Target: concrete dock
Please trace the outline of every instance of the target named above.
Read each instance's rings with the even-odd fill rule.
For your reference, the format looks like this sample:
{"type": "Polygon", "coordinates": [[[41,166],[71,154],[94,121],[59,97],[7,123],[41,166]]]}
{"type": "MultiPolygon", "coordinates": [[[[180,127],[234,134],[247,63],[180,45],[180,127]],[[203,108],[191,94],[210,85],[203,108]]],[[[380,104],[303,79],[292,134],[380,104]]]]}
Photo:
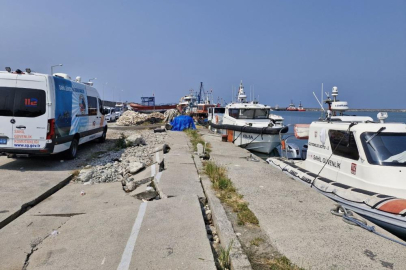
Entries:
{"type": "MultiPolygon", "coordinates": [[[[216,270],[215,264],[202,213],[199,197],[204,195],[188,144],[189,140],[184,132],[169,132],[167,143],[171,148],[170,152],[164,156],[166,170],[159,172],[158,166],[151,166],[144,173],[154,175],[159,186],[168,198],[159,200],[145,201],[132,197],[130,193],[124,193],[120,182],[86,185],[71,183],[25,213],[0,230],[0,269],[127,269],[201,269],[216,270]]],[[[147,185],[139,186],[140,192],[145,191],[147,185]]],[[[159,152],[156,156],[162,160],[163,153],[159,152]]]]}
{"type": "MultiPolygon", "coordinates": [[[[168,132],[166,142],[172,150],[165,154],[161,151],[154,154],[154,162],[164,161],[165,169],[160,172],[158,164],[154,164],[137,175],[140,179],[151,176],[155,177],[155,184],[163,196],[160,200],[146,201],[137,196],[151,188],[144,184],[131,193],[125,193],[120,182],[87,185],[70,183],[8,224],[0,230],[0,269],[142,269],[216,269],[214,256],[206,229],[200,202],[205,195],[192,154],[189,139],[184,132],[168,132]]],[[[221,142],[221,137],[204,129],[199,129],[204,139],[212,145],[211,157],[217,164],[225,166],[232,181],[258,219],[260,227],[269,238],[276,250],[298,266],[308,269],[404,269],[406,248],[362,229],[345,223],[340,218],[329,214],[334,205],[332,201],[304,185],[292,179],[263,161],[257,162],[248,161],[249,152],[230,143],[221,142]]],[[[67,170],[60,170],[60,174],[49,174],[45,179],[53,179],[57,183],[68,175],[67,170]]],[[[229,231],[218,236],[227,235],[231,237],[234,232],[231,226],[229,231]]],[[[33,176],[40,178],[39,172],[33,176]]],[[[379,232],[389,234],[378,228],[379,232]]],[[[16,160],[18,165],[23,161],[16,160]]]]}
{"type": "MultiPolygon", "coordinates": [[[[331,214],[330,209],[334,207],[334,202],[306,186],[292,179],[280,171],[274,168],[262,160],[258,162],[247,161],[250,152],[231,143],[222,142],[220,136],[212,133],[205,129],[200,129],[204,139],[212,145],[211,158],[218,164],[226,167],[230,178],[239,192],[249,204],[250,208],[258,218],[260,227],[265,231],[275,248],[297,265],[306,269],[404,269],[406,264],[406,247],[387,240],[363,229],[346,223],[340,218],[331,214]]],[[[395,238],[396,237],[377,227],[378,231],[395,238]]]]}

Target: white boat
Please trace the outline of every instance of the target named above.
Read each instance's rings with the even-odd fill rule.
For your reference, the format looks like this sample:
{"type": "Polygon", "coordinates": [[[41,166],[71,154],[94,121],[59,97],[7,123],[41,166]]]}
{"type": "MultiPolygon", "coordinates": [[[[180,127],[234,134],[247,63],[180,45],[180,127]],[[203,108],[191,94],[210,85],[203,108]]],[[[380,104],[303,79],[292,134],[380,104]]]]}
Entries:
{"type": "MultiPolygon", "coordinates": [[[[378,121],[373,121],[372,117],[358,116],[344,116],[343,112],[349,108],[347,102],[337,100],[338,90],[334,86],[333,91],[334,100],[329,99],[325,102],[329,105],[326,119],[314,121],[310,124],[307,134],[308,138],[307,159],[296,161],[279,158],[268,158],[267,162],[281,169],[286,173],[304,182],[345,207],[359,214],[365,218],[390,231],[406,241],[406,124],[385,122],[388,113],[378,113],[378,121]]],[[[298,130],[302,137],[306,137],[305,126],[302,125],[298,130]]]]}
{"type": "Polygon", "coordinates": [[[247,98],[245,94],[243,85],[241,80],[238,95],[238,102],[229,104],[225,107],[225,111],[222,117],[222,123],[218,124],[212,121],[210,123],[210,127],[217,130],[221,129],[228,136],[228,140],[241,147],[258,152],[268,154],[276,147],[280,144],[279,135],[282,132],[286,132],[287,128],[284,128],[282,117],[275,115],[270,115],[270,107],[256,102],[247,102],[247,98]]]}
{"type": "Polygon", "coordinates": [[[177,106],[177,108],[180,113],[184,113],[188,114],[196,111],[197,105],[197,98],[194,93],[193,89],[191,89],[190,92],[190,94],[182,97],[181,98],[177,106]]]}

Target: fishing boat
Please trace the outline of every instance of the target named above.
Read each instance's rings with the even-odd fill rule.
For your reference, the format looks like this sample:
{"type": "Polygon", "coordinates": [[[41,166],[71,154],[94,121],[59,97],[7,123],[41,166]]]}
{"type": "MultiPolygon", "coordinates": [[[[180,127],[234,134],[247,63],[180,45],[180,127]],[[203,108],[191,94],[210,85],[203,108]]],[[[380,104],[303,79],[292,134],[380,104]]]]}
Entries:
{"type": "Polygon", "coordinates": [[[295,106],[293,102],[293,100],[291,100],[291,102],[289,106],[289,107],[286,108],[287,111],[297,111],[298,110],[295,106]]]}
{"type": "Polygon", "coordinates": [[[270,107],[256,102],[248,102],[243,85],[241,80],[238,93],[238,102],[228,104],[225,108],[221,124],[213,120],[216,119],[216,115],[211,116],[212,121],[209,121],[209,128],[217,130],[222,130],[227,136],[228,141],[233,142],[234,144],[252,151],[268,154],[280,144],[279,134],[288,131],[283,124],[283,118],[275,115],[274,116],[270,115],[270,107]]]}
{"type": "Polygon", "coordinates": [[[298,107],[297,106],[297,111],[306,111],[306,110],[302,105],[300,100],[300,103],[298,107]]]}
{"type": "MultiPolygon", "coordinates": [[[[344,112],[348,109],[348,102],[337,100],[338,90],[335,86],[332,94],[334,99],[327,98],[326,102],[329,106],[326,117],[312,122],[307,128],[304,124],[297,128],[297,138],[308,139],[307,155],[304,160],[289,160],[285,158],[268,158],[267,162],[302,182],[307,184],[321,193],[335,201],[345,209],[351,210],[374,223],[391,232],[406,241],[406,124],[385,122],[389,114],[382,112],[377,114],[378,121],[374,121],[371,117],[361,116],[345,116],[344,112]]],[[[282,145],[288,145],[285,140],[282,145]]]]}
{"type": "Polygon", "coordinates": [[[155,97],[141,97],[141,104],[135,103],[131,103],[129,104],[132,110],[138,112],[142,113],[146,113],[161,112],[162,113],[170,109],[176,109],[176,105],[172,104],[168,104],[158,105],[155,104],[155,97]]]}
{"type": "Polygon", "coordinates": [[[191,89],[189,95],[186,95],[180,98],[180,100],[177,106],[177,108],[180,113],[189,114],[196,111],[197,109],[197,98],[194,93],[193,89],[191,89]]]}

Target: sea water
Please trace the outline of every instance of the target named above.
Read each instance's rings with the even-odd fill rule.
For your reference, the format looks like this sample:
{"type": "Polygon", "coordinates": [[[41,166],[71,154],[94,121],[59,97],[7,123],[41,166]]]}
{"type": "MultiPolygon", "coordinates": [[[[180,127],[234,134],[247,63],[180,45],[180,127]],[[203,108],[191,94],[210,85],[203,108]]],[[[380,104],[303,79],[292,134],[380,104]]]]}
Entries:
{"type": "MultiPolygon", "coordinates": [[[[284,125],[289,125],[289,132],[292,136],[294,132],[293,128],[295,124],[309,124],[314,121],[319,120],[320,116],[324,118],[324,113],[317,111],[305,111],[301,112],[297,111],[273,111],[270,113],[284,117],[284,125]]],[[[389,122],[397,122],[406,123],[406,112],[388,112],[388,118],[384,121],[389,122]]],[[[368,111],[347,111],[344,115],[351,116],[367,116],[371,117],[374,121],[378,121],[377,116],[378,112],[376,111],[372,112],[368,111]]],[[[307,140],[298,140],[293,136],[288,138],[288,143],[293,143],[300,147],[298,149],[302,149],[303,145],[307,144],[307,140]]],[[[274,151],[269,155],[258,153],[254,153],[264,159],[270,156],[279,156],[280,151],[280,147],[278,147],[278,151],[274,151]]]]}

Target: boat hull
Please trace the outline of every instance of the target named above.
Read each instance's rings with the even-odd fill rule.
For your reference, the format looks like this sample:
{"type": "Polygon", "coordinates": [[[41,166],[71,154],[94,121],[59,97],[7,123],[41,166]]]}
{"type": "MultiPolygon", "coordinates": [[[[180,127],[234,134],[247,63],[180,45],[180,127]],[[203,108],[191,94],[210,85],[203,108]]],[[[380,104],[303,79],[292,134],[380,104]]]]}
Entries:
{"type": "Polygon", "coordinates": [[[242,133],[235,131],[234,134],[234,144],[248,150],[266,154],[270,154],[276,147],[280,145],[279,135],[263,135],[251,133],[242,133]]]}
{"type": "Polygon", "coordinates": [[[164,112],[170,109],[176,109],[176,105],[164,105],[148,106],[137,104],[131,103],[130,105],[134,111],[142,113],[147,113],[160,112],[164,112]]]}

